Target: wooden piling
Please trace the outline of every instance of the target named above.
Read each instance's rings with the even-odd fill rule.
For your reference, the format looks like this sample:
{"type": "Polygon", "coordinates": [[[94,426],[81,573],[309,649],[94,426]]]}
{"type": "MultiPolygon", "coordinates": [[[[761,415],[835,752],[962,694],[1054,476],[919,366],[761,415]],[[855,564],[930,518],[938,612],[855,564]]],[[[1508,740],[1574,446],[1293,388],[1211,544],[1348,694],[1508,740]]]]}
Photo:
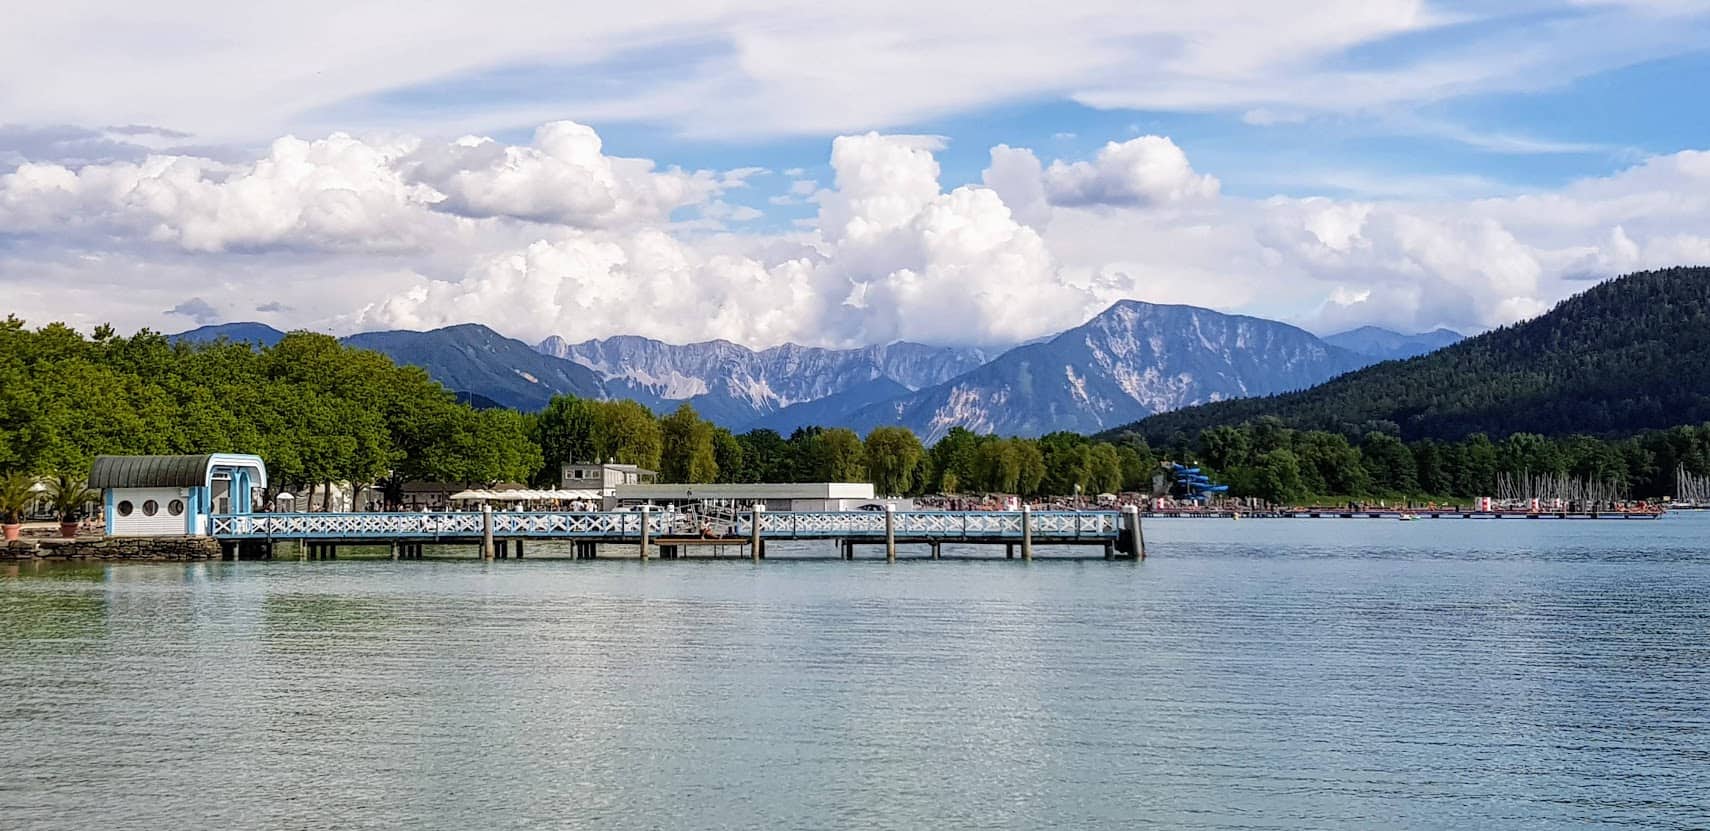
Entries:
{"type": "Polygon", "coordinates": [[[1119,537],[1125,541],[1127,549],[1124,553],[1137,559],[1144,559],[1146,554],[1142,520],[1138,506],[1128,505],[1122,508],[1121,519],[1122,523],[1119,529],[1119,537]]]}
{"type": "Polygon", "coordinates": [[[640,512],[641,516],[640,523],[641,524],[639,542],[639,558],[645,562],[649,556],[649,551],[651,528],[651,515],[652,509],[650,505],[643,505],[640,512]]]}
{"type": "Polygon", "coordinates": [[[494,559],[495,553],[495,544],[493,534],[492,512],[491,505],[483,502],[481,510],[482,514],[482,535],[481,556],[488,561],[494,559]]]}
{"type": "Polygon", "coordinates": [[[1023,504],[1021,508],[1021,544],[1022,558],[1026,561],[1030,561],[1033,557],[1031,514],[1030,506],[1023,504]]]}
{"type": "Polygon", "coordinates": [[[894,522],[895,508],[893,504],[887,502],[884,506],[884,521],[886,554],[888,562],[896,562],[896,544],[894,530],[894,522]]]}
{"type": "Polygon", "coordinates": [[[389,546],[390,559],[395,561],[400,558],[400,545],[397,541],[392,541],[389,546]]]}
{"type": "Polygon", "coordinates": [[[762,547],[763,543],[762,536],[763,517],[766,510],[764,504],[756,503],[751,506],[750,517],[750,541],[751,557],[753,561],[758,562],[763,556],[762,547]]]}

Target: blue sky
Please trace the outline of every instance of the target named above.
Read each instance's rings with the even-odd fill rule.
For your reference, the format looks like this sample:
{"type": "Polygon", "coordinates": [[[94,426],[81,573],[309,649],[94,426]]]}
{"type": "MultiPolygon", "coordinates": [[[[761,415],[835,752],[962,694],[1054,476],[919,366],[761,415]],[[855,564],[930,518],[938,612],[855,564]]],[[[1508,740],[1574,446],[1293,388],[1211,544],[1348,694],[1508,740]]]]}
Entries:
{"type": "MultiPolygon", "coordinates": [[[[1090,107],[1062,94],[1040,94],[927,118],[867,125],[880,131],[941,136],[948,141],[938,155],[946,187],[979,182],[990,147],[999,144],[1037,148],[1042,154],[1073,159],[1091,157],[1106,143],[1144,134],[1169,135],[1202,168],[1217,173],[1226,194],[1257,198],[1277,195],[1370,198],[1456,199],[1522,193],[1616,172],[1646,157],[1701,147],[1710,128],[1710,108],[1693,105],[1710,82],[1710,48],[1688,49],[1677,54],[1620,65],[1580,77],[1550,79],[1527,91],[1474,92],[1433,101],[1354,112],[1313,113],[1283,109],[1267,120],[1264,107],[1214,112],[1090,107]]],[[[628,54],[591,66],[504,66],[431,81],[330,108],[358,120],[376,117],[414,121],[460,106],[555,100],[559,89],[603,89],[619,94],[636,86],[669,81],[679,71],[726,53],[716,42],[673,48],[669,65],[653,51],[628,54]]],[[[774,171],[802,168],[807,176],[828,185],[826,150],[832,134],[685,136],[682,124],[642,117],[600,124],[608,152],[696,168],[728,169],[758,164],[774,171]]],[[[1452,26],[1352,49],[1335,62],[1352,70],[1393,67],[1481,33],[1578,19],[1592,12],[1549,10],[1499,17],[1493,22],[1452,26]]],[[[789,183],[780,176],[730,200],[767,210],[772,225],[782,224],[813,212],[766,204],[765,197],[789,183]]],[[[525,143],[534,125],[489,131],[496,138],[525,143]]]]}
{"type": "Polygon", "coordinates": [[[1040,335],[1125,296],[1279,317],[1321,331],[1358,324],[1475,330],[1535,314],[1593,277],[1710,257],[1703,192],[1710,4],[1694,0],[1481,3],[1361,0],[1140,5],[1073,0],[1051,5],[897,1],[822,10],[766,0],[614,7],[500,0],[472,9],[306,0],[289,8],[237,8],[210,0],[164,0],[145,9],[26,8],[0,36],[0,71],[48,82],[0,87],[0,281],[27,314],[56,314],[55,280],[89,285],[86,316],[134,324],[249,317],[336,330],[373,325],[429,325],[487,313],[520,334],[610,334],[671,323],[669,313],[640,314],[638,298],[671,293],[720,310],[682,335],[743,340],[1004,342],[1040,335]],[[794,327],[736,304],[756,287],[793,304],[794,327]],[[915,308],[971,286],[988,304],[951,316],[915,308]]]}

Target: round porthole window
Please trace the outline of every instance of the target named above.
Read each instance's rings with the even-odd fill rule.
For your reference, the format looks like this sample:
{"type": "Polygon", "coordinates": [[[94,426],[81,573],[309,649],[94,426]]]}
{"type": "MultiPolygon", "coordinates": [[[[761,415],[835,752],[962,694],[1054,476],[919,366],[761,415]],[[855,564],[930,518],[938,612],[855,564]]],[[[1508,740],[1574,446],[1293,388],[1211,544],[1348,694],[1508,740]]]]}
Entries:
{"type": "Polygon", "coordinates": [[[144,502],[142,506],[142,511],[145,516],[153,517],[158,513],[159,507],[157,501],[151,499],[144,502]]]}
{"type": "Polygon", "coordinates": [[[133,513],[134,509],[133,503],[129,500],[119,501],[116,507],[117,514],[122,517],[128,517],[133,513]]]}
{"type": "Polygon", "coordinates": [[[167,509],[169,514],[173,516],[180,516],[184,513],[185,507],[185,503],[179,499],[173,499],[168,504],[167,509]]]}

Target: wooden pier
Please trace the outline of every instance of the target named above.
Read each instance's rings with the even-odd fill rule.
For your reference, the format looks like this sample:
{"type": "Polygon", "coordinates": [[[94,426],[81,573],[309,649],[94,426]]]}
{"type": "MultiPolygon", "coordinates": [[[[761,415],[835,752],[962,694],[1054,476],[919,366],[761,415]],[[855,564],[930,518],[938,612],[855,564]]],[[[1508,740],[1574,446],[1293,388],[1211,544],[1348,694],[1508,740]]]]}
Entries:
{"type": "Polygon", "coordinates": [[[334,559],[340,545],[389,545],[393,559],[421,559],[424,545],[471,545],[484,559],[522,558],[528,541],[571,541],[577,559],[593,559],[615,548],[641,558],[679,559],[694,549],[742,550],[753,560],[765,559],[768,542],[818,540],[833,542],[845,559],[853,559],[857,547],[881,546],[888,560],[895,561],[899,545],[926,545],[931,559],[940,559],[943,544],[1003,547],[1007,557],[1032,560],[1036,546],[1084,546],[1099,549],[1106,559],[1143,559],[1145,548],[1140,512],[1133,506],[1120,511],[902,511],[770,512],[757,505],[713,533],[693,514],[649,509],[607,512],[496,512],[485,506],[480,512],[296,513],[254,513],[213,515],[210,532],[235,557],[269,556],[278,542],[296,542],[310,559],[334,559]]]}

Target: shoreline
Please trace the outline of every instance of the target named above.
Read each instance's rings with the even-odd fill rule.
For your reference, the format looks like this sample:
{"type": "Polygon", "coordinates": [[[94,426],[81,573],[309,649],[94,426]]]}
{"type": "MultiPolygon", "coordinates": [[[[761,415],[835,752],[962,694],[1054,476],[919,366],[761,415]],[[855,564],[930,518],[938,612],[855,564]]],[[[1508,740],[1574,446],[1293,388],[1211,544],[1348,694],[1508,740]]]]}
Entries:
{"type": "Polygon", "coordinates": [[[223,550],[216,539],[209,537],[179,537],[42,538],[26,538],[0,544],[0,561],[72,561],[81,560],[135,562],[177,562],[219,560],[223,550]]]}

